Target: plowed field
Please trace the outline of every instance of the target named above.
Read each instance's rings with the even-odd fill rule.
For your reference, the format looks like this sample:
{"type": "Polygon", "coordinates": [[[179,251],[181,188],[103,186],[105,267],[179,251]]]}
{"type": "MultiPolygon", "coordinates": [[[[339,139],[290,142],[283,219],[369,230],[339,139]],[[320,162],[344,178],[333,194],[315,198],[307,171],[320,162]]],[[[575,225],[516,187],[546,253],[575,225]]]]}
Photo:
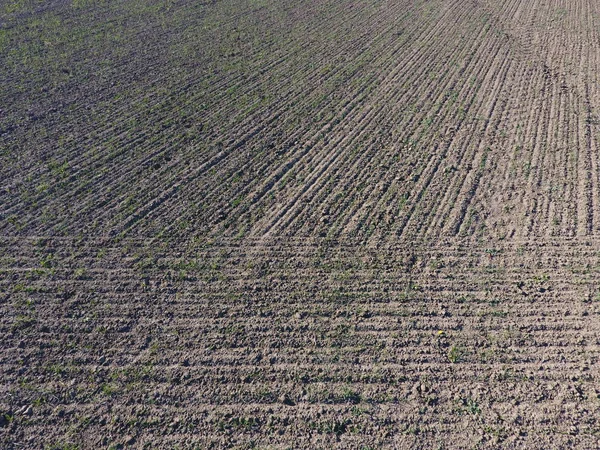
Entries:
{"type": "Polygon", "coordinates": [[[600,448],[600,2],[589,0],[209,0],[0,0],[0,447],[8,449],[226,448],[297,449],[600,448]]]}

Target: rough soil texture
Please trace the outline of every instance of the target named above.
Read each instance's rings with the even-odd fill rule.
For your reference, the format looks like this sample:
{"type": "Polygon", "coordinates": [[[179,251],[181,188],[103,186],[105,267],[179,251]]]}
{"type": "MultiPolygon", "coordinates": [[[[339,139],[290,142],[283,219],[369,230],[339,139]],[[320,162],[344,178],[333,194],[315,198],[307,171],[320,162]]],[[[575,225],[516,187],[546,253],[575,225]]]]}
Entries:
{"type": "Polygon", "coordinates": [[[4,449],[229,448],[591,449],[600,447],[600,150],[600,3],[592,0],[322,0],[20,1],[0,2],[0,447],[4,449]]]}

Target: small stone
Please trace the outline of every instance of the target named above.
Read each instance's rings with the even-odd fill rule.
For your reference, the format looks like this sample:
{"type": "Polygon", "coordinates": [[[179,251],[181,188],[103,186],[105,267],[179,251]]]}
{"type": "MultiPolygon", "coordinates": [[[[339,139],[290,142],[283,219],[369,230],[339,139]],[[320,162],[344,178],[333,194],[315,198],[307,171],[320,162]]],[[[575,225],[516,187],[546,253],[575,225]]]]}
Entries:
{"type": "Polygon", "coordinates": [[[294,406],[294,403],[291,399],[287,394],[282,394],[279,398],[280,403],[290,406],[294,406]]]}

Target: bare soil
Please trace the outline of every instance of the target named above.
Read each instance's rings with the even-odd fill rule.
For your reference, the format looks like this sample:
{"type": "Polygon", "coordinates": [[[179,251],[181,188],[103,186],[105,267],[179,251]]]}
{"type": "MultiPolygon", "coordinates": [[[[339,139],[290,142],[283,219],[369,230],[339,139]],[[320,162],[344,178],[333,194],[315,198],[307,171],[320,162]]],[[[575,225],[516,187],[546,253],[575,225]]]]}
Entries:
{"type": "Polygon", "coordinates": [[[586,0],[367,0],[363,2],[323,0],[116,1],[58,0],[41,3],[8,1],[0,5],[0,442],[5,449],[230,448],[590,449],[600,447],[599,329],[600,299],[600,156],[600,3],[586,0]]]}

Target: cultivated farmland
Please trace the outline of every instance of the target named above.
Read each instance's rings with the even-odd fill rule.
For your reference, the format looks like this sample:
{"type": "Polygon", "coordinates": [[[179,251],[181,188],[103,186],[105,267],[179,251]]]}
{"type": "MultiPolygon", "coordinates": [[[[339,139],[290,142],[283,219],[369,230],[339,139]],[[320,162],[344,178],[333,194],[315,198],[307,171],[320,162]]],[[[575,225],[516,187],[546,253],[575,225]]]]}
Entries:
{"type": "Polygon", "coordinates": [[[594,448],[600,447],[600,34],[600,3],[593,0],[72,0],[0,0],[0,447],[8,449],[193,448],[205,449],[594,448]]]}

